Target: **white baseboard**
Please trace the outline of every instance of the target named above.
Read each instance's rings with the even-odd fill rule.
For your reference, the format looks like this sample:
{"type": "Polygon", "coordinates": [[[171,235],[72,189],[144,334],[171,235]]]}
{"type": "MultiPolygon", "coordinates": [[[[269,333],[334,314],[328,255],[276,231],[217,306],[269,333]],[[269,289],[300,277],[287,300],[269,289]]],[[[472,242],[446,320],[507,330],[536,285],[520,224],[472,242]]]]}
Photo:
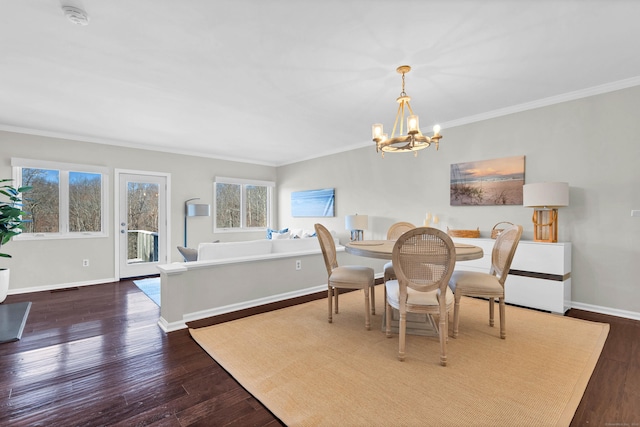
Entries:
{"type": "Polygon", "coordinates": [[[606,307],[587,304],[576,302],[571,302],[571,308],[573,308],[613,316],[631,319],[636,320],[640,320],[640,313],[624,310],[617,309],[606,307]]]}
{"type": "Polygon", "coordinates": [[[187,327],[186,323],[182,322],[175,322],[171,323],[167,322],[164,318],[160,317],[157,324],[165,333],[171,332],[183,329],[186,329],[187,327]]]}
{"type": "Polygon", "coordinates": [[[41,286],[24,288],[10,289],[8,293],[9,295],[30,293],[34,292],[51,291],[62,289],[84,286],[104,284],[108,283],[117,282],[118,280],[113,277],[111,278],[106,278],[87,281],[75,282],[59,284],[41,286]]]}

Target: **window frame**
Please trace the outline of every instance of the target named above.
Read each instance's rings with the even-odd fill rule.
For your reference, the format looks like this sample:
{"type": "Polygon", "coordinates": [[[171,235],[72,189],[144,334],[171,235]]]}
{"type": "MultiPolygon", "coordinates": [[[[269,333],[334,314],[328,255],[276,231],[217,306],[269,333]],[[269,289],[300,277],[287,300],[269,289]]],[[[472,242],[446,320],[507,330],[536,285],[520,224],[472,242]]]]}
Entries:
{"type": "MultiPolygon", "coordinates": [[[[55,170],[59,172],[59,219],[58,232],[39,232],[33,233],[23,232],[13,238],[17,240],[40,240],[63,239],[101,238],[108,237],[109,211],[108,197],[109,191],[109,171],[107,167],[91,165],[19,158],[11,158],[11,164],[14,183],[18,186],[22,186],[22,170],[26,168],[31,169],[40,169],[55,170]],[[69,200],[70,196],[69,175],[73,172],[101,174],[101,231],[71,232],[69,218],[69,200]]],[[[30,196],[26,192],[26,197],[30,196]]]]}
{"type": "Polygon", "coordinates": [[[245,232],[249,232],[264,231],[272,225],[273,202],[275,182],[271,181],[257,180],[239,178],[219,177],[215,177],[213,184],[213,225],[214,233],[245,232]],[[241,213],[240,217],[241,227],[217,227],[217,193],[216,188],[217,184],[229,184],[241,186],[241,196],[240,207],[241,213]],[[246,227],[246,186],[254,186],[267,187],[267,210],[266,215],[268,224],[264,227],[246,227]]]}

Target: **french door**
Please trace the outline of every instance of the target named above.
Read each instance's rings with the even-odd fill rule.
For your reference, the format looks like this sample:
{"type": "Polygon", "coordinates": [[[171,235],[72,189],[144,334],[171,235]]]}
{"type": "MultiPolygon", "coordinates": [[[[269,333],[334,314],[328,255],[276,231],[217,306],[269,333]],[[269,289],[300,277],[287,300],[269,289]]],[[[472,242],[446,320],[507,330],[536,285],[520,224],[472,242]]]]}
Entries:
{"type": "Polygon", "coordinates": [[[118,179],[117,205],[116,250],[117,268],[116,277],[125,278],[159,274],[157,265],[167,263],[168,249],[168,234],[167,189],[169,176],[165,174],[149,174],[148,172],[116,171],[118,179]]]}

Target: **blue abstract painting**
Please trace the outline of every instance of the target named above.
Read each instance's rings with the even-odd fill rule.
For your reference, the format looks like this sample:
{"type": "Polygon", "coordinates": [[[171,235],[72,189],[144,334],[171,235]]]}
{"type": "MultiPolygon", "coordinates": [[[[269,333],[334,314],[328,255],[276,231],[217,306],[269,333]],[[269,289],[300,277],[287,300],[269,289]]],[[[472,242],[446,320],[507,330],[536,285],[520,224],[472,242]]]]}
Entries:
{"type": "Polygon", "coordinates": [[[335,216],[335,189],[323,189],[294,192],[291,193],[291,213],[293,217],[331,217],[335,216]]]}

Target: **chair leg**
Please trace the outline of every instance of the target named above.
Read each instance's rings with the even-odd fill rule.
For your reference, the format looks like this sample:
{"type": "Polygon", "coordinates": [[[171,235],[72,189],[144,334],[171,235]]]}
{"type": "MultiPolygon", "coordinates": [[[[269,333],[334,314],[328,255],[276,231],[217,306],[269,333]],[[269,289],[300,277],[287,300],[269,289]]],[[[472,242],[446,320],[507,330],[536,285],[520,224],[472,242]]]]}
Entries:
{"type": "Polygon", "coordinates": [[[400,311],[399,332],[399,351],[398,358],[401,362],[405,360],[405,349],[406,327],[406,312],[403,313],[401,309],[400,311]]]}
{"type": "Polygon", "coordinates": [[[506,338],[505,315],[505,304],[504,297],[503,297],[499,299],[500,320],[500,336],[501,340],[506,338]]]}
{"type": "Polygon", "coordinates": [[[460,302],[461,296],[459,295],[455,295],[454,314],[453,334],[452,335],[453,339],[458,337],[459,327],[459,316],[460,302]]]}
{"type": "Polygon", "coordinates": [[[494,308],[495,300],[494,298],[490,298],[489,301],[489,324],[492,328],[494,325],[494,308]]]}
{"type": "Polygon", "coordinates": [[[334,288],[335,302],[335,313],[338,314],[339,312],[339,303],[338,305],[339,299],[339,288],[334,288]]]}
{"type": "Polygon", "coordinates": [[[385,333],[386,331],[386,337],[389,338],[392,336],[391,331],[391,326],[392,308],[391,306],[387,301],[385,297],[385,310],[386,324],[386,328],[385,333]]]}
{"type": "Polygon", "coordinates": [[[332,323],[332,309],[333,293],[333,289],[329,284],[328,289],[328,323],[332,323]]]}
{"type": "Polygon", "coordinates": [[[373,315],[377,314],[375,312],[375,286],[371,286],[370,288],[369,286],[371,298],[371,314],[373,315]]]}
{"type": "Polygon", "coordinates": [[[439,321],[439,336],[441,349],[440,362],[441,366],[446,366],[447,364],[446,348],[447,332],[447,315],[442,313],[441,313],[439,321]]]}
{"type": "Polygon", "coordinates": [[[370,290],[370,286],[369,288],[368,286],[364,288],[365,304],[365,328],[370,331],[370,296],[369,298],[370,290]]]}
{"type": "Polygon", "coordinates": [[[449,317],[449,313],[447,310],[445,317],[445,337],[448,343],[449,333],[449,323],[450,325],[449,317]]]}

